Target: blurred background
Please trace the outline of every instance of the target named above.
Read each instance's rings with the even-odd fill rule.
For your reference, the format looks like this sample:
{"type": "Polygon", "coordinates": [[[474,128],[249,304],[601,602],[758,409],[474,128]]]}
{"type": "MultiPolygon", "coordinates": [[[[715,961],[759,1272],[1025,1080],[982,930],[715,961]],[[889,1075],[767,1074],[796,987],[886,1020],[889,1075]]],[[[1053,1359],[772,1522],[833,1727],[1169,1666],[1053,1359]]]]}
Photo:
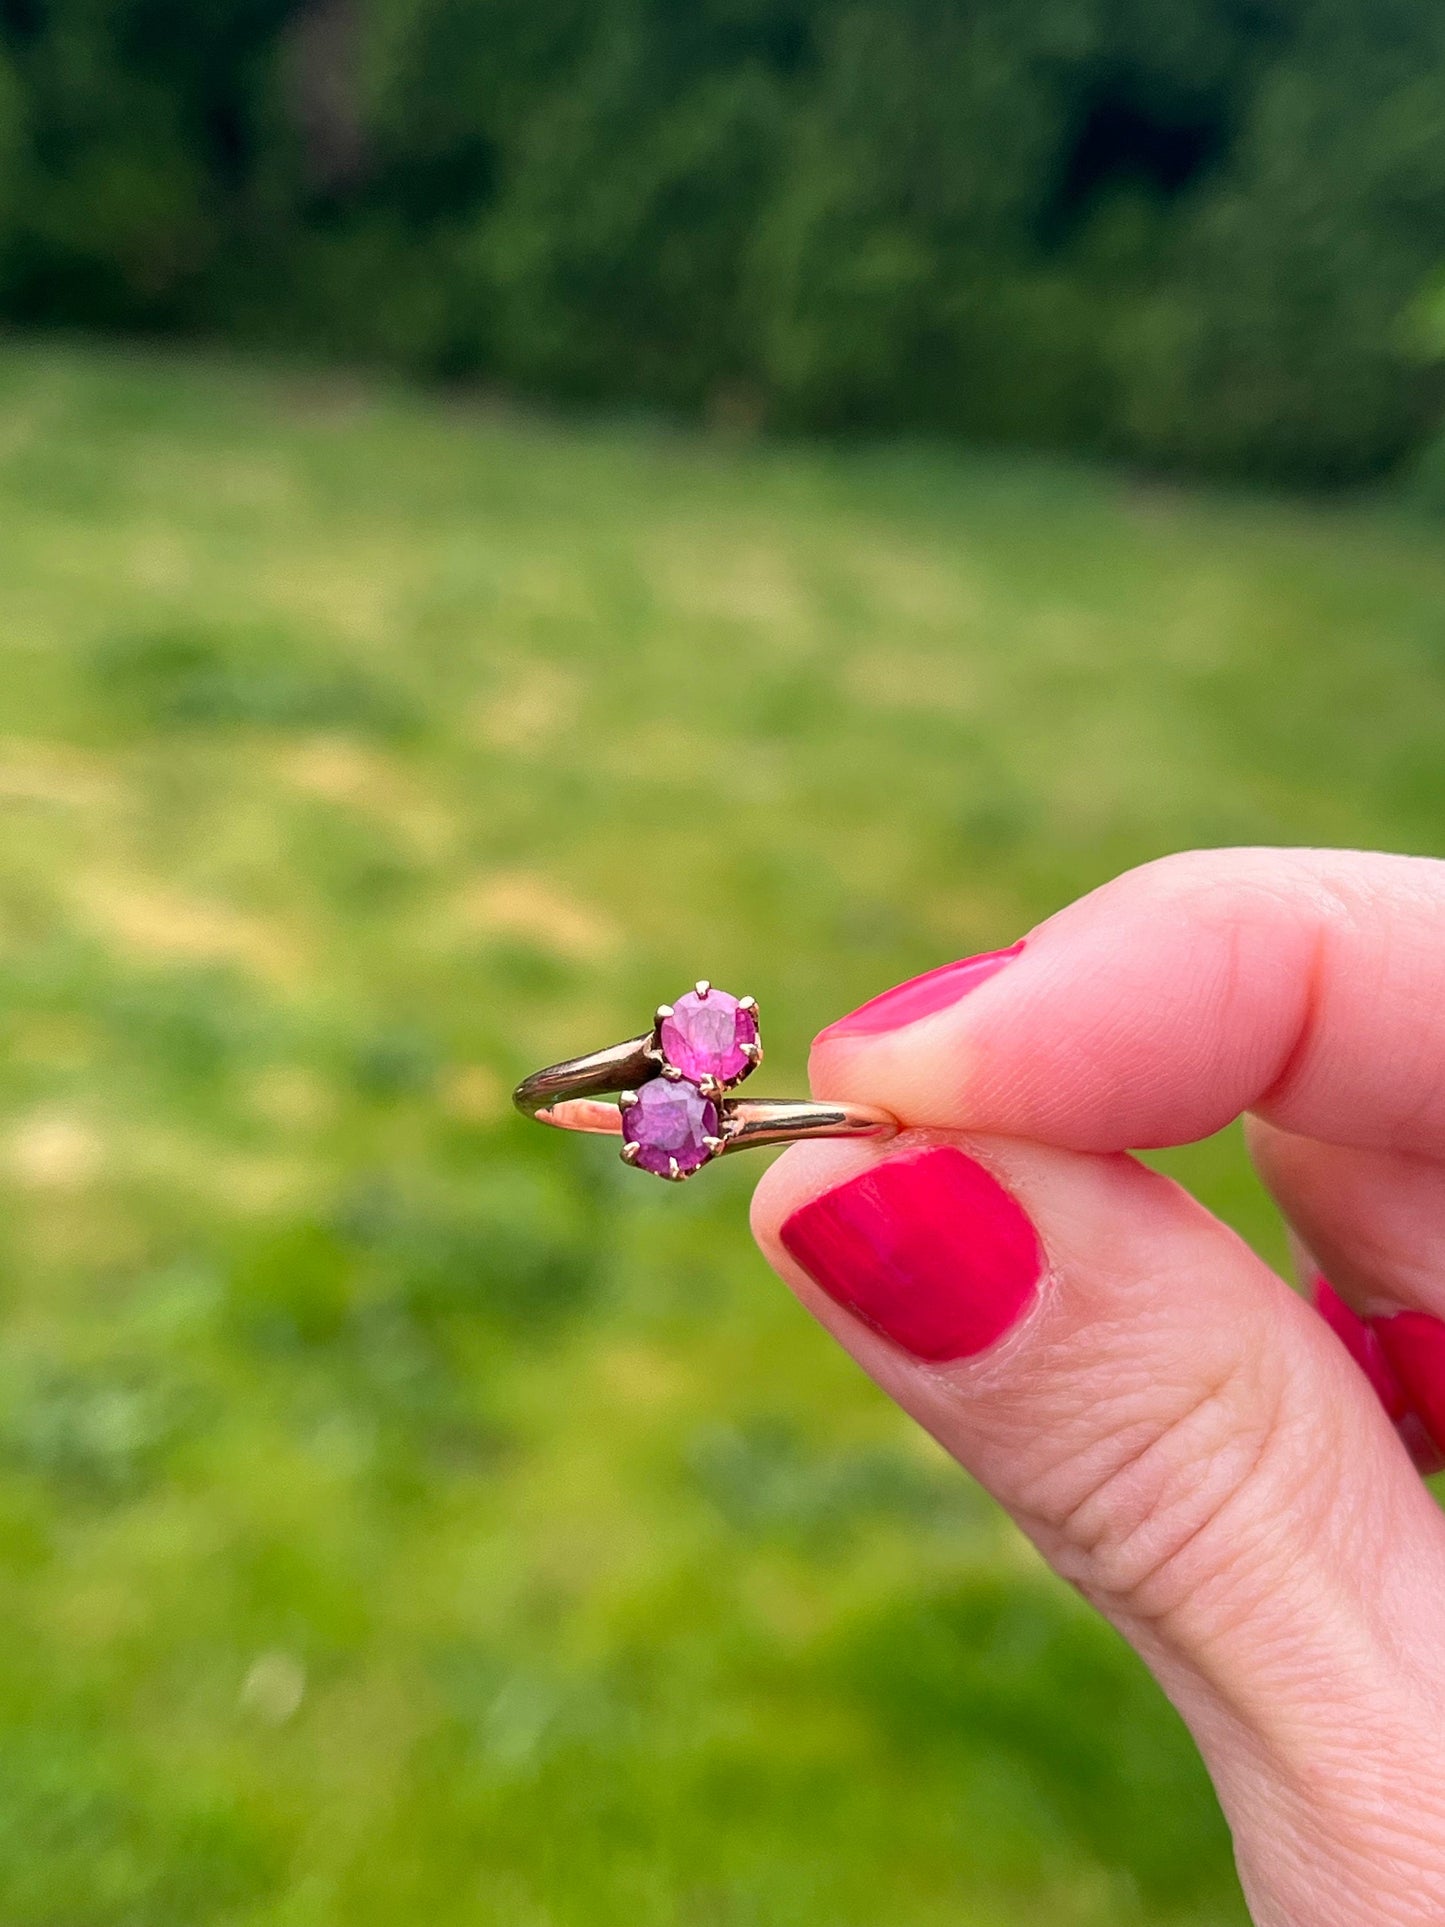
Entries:
{"type": "MultiPolygon", "coordinates": [[[[897,978],[1018,934],[1120,868],[1192,844],[1279,840],[1441,850],[1445,713],[1445,12],[1422,0],[317,0],[2,0],[0,39],[0,1918],[13,1927],[1034,1927],[1240,1927],[1225,1831],[1181,1727],[1128,1654],[806,1320],[748,1244],[745,1159],[676,1191],[510,1117],[508,1087],[534,1065],[626,1035],[701,973],[763,1003],[771,1090],[801,1090],[810,1033],[897,978]]],[[[1162,1159],[1278,1263],[1283,1243],[1232,1134],[1162,1159]]]]}

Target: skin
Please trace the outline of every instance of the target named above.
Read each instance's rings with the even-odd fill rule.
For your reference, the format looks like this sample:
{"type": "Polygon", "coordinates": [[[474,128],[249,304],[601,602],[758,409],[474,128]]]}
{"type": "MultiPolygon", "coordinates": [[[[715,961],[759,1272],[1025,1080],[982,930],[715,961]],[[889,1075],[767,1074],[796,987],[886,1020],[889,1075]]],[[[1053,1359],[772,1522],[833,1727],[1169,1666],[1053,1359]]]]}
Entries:
{"type": "Polygon", "coordinates": [[[1186,854],[1128,873],[1039,926],[1009,965],[948,1008],[885,1033],[820,1038],[810,1067],[815,1094],[885,1105],[909,1127],[893,1144],[800,1144],[765,1173],[754,1202],[754,1231],[772,1265],[865,1370],[997,1498],[1047,1559],[1130,1639],[1192,1728],[1233,1828],[1242,1883],[1258,1927],[1426,1927],[1445,1918],[1445,1521],[1361,1371],[1311,1307],[1184,1191],[1125,1155],[1131,1149],[1192,1141],[1247,1113],[1252,1154],[1297,1237],[1359,1312],[1445,1311],[1445,863],[1337,852],[1246,850],[1186,854]],[[876,1162],[953,1142],[989,1169],[1028,1212],[1046,1253],[1043,1288],[1022,1322],[978,1357],[938,1365],[915,1360],[826,1297],[784,1248],[779,1231],[793,1213],[876,1162]]]}

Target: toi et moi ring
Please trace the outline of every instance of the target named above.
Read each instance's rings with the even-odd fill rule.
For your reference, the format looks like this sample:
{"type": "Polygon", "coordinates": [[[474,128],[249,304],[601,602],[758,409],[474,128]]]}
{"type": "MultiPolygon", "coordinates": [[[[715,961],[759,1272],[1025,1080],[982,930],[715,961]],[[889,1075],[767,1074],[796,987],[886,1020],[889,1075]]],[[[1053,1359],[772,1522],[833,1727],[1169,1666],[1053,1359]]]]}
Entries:
{"type": "Polygon", "coordinates": [[[673,1182],[686,1179],[716,1157],[751,1146],[772,1146],[813,1137],[892,1137],[901,1126],[887,1111],[859,1104],[790,1100],[744,1100],[728,1096],[762,1061],[757,1002],[751,997],[736,998],[701,980],[674,1004],[658,1005],[652,1028],[619,1044],[539,1070],[523,1080],[512,1095],[519,1111],[558,1128],[623,1137],[621,1156],[627,1164],[673,1182]],[[614,1094],[615,1103],[597,1101],[614,1094]]]}

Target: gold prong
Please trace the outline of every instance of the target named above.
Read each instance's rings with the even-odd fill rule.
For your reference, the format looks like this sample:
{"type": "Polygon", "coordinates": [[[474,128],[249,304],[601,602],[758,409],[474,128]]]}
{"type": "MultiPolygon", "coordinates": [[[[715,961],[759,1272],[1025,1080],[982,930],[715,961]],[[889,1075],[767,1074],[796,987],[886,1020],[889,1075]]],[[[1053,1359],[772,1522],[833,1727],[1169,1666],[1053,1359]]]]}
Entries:
{"type": "Polygon", "coordinates": [[[741,1045],[742,1053],[748,1061],[754,1067],[762,1061],[763,1052],[760,1043],[752,1041],[741,1045]]]}
{"type": "Polygon", "coordinates": [[[672,1181],[680,1181],[683,1176],[676,1157],[669,1157],[668,1177],[672,1181]]]}
{"type": "Polygon", "coordinates": [[[712,986],[709,980],[703,979],[696,982],[695,987],[696,993],[700,999],[706,999],[712,986]]]}
{"type": "Polygon", "coordinates": [[[714,1075],[708,1075],[700,1080],[698,1088],[704,1097],[716,1101],[723,1097],[725,1088],[719,1079],[714,1075]]]}
{"type": "Polygon", "coordinates": [[[640,1145],[635,1141],[628,1141],[623,1144],[620,1153],[622,1161],[630,1166],[636,1165],[640,1152],[640,1145]]]}
{"type": "Polygon", "coordinates": [[[623,1090],[618,1097],[618,1109],[625,1112],[638,1104],[639,1096],[635,1090],[623,1090]]]}
{"type": "Polygon", "coordinates": [[[661,1003],[656,1007],[655,1020],[659,1023],[671,1019],[675,1013],[673,1004],[661,1003]]]}
{"type": "Polygon", "coordinates": [[[668,1081],[680,1081],[683,1073],[677,1067],[664,1063],[662,1069],[662,1077],[668,1081]]]}
{"type": "Polygon", "coordinates": [[[750,994],[739,999],[739,1009],[751,1013],[756,1013],[758,1007],[756,999],[750,994]]]}
{"type": "Polygon", "coordinates": [[[717,1155],[724,1147],[726,1140],[718,1136],[705,1136],[704,1142],[711,1155],[717,1155]]]}

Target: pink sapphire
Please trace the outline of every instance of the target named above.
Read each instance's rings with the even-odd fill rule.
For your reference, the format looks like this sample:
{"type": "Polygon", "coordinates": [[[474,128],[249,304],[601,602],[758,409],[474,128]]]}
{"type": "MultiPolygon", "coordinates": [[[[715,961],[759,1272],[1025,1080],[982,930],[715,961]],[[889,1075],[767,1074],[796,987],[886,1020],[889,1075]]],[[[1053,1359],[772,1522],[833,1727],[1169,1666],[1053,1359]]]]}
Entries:
{"type": "Polygon", "coordinates": [[[719,1135],[718,1105],[705,1097],[693,1082],[658,1077],[641,1084],[636,1102],[623,1112],[622,1131],[624,1141],[638,1145],[637,1166],[657,1175],[668,1177],[674,1160],[680,1175],[697,1170],[711,1155],[705,1139],[719,1135]]]}
{"type": "Polygon", "coordinates": [[[756,1044],[759,1032],[755,1011],[743,1008],[735,997],[711,987],[704,996],[693,990],[678,999],[672,1015],[661,1022],[661,1046],[667,1061],[694,1082],[713,1077],[726,1086],[737,1081],[752,1067],[746,1046],[756,1044]]]}

